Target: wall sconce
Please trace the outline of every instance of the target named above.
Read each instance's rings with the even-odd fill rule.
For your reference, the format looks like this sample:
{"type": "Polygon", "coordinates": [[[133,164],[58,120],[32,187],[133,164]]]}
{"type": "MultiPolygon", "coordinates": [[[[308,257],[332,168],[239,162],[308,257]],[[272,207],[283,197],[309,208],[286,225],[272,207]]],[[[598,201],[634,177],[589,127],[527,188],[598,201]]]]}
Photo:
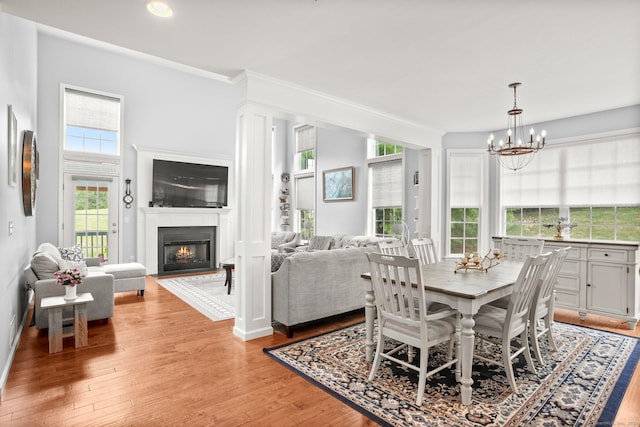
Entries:
{"type": "Polygon", "coordinates": [[[131,179],[125,179],[126,186],[125,193],[124,198],[123,196],[123,201],[127,209],[131,208],[131,206],[134,200],[132,194],[131,196],[131,191],[130,187],[131,179]]]}

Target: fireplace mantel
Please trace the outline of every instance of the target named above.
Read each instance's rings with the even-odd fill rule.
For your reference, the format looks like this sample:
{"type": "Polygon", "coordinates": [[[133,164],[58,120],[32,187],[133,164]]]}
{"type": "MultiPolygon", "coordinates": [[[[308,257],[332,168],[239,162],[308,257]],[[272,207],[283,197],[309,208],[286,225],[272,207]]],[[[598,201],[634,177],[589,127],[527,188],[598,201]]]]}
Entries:
{"type": "Polygon", "coordinates": [[[231,216],[231,209],[225,208],[173,208],[141,207],[138,215],[137,258],[145,264],[148,274],[158,274],[158,251],[157,247],[158,227],[201,226],[217,226],[216,241],[216,250],[219,260],[224,260],[233,256],[233,234],[231,216]]]}

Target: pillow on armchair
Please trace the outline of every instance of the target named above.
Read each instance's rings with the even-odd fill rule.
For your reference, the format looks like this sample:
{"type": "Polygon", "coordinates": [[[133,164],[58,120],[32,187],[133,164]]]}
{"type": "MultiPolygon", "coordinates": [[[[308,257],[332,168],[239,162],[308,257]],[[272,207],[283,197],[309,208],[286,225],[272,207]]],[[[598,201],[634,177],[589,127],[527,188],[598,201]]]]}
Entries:
{"type": "Polygon", "coordinates": [[[331,244],[332,240],[332,236],[312,236],[309,241],[308,249],[309,251],[314,250],[328,250],[331,244]]]}

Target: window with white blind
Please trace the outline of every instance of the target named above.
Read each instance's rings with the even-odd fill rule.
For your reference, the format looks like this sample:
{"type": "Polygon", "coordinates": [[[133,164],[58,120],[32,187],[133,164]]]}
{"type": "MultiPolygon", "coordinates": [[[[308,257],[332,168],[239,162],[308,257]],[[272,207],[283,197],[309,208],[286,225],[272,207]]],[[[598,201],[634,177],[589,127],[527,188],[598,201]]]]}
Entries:
{"type": "Polygon", "coordinates": [[[295,160],[295,170],[300,171],[314,170],[316,135],[316,130],[315,126],[305,125],[295,128],[296,151],[295,160]]]}
{"type": "Polygon", "coordinates": [[[640,240],[640,133],[633,133],[547,146],[537,154],[527,167],[515,172],[501,168],[503,228],[506,235],[525,236],[547,236],[553,232],[543,228],[544,223],[552,223],[558,217],[567,217],[570,222],[578,225],[570,231],[573,238],[612,240],[640,240]]]}
{"type": "Polygon", "coordinates": [[[481,223],[483,208],[487,204],[485,188],[487,169],[487,157],[485,151],[469,150],[461,151],[449,150],[447,167],[449,188],[448,197],[448,246],[447,250],[450,255],[456,255],[479,252],[482,246],[482,239],[486,238],[483,232],[487,227],[481,223]]]}
{"type": "Polygon", "coordinates": [[[296,178],[296,187],[295,191],[296,203],[296,230],[301,233],[301,238],[307,240],[315,234],[315,175],[296,178]]]}
{"type": "Polygon", "coordinates": [[[403,219],[403,173],[402,158],[400,154],[393,160],[369,163],[370,179],[370,199],[373,221],[373,234],[376,236],[389,236],[394,235],[393,229],[393,225],[402,223],[403,219]]]}
{"type": "Polygon", "coordinates": [[[120,155],[121,109],[121,98],[72,88],[64,87],[64,117],[63,121],[64,131],[64,150],[77,152],[116,155],[120,155]]]}

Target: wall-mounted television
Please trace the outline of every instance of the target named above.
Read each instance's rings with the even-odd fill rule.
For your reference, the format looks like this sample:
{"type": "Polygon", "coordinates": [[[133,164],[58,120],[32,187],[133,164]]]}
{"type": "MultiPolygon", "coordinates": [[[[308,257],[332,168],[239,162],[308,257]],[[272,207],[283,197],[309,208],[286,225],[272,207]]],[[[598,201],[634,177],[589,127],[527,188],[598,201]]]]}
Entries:
{"type": "Polygon", "coordinates": [[[153,166],[152,205],[158,207],[195,207],[218,208],[227,206],[228,184],[228,167],[223,166],[180,162],[154,159],[153,166]]]}

